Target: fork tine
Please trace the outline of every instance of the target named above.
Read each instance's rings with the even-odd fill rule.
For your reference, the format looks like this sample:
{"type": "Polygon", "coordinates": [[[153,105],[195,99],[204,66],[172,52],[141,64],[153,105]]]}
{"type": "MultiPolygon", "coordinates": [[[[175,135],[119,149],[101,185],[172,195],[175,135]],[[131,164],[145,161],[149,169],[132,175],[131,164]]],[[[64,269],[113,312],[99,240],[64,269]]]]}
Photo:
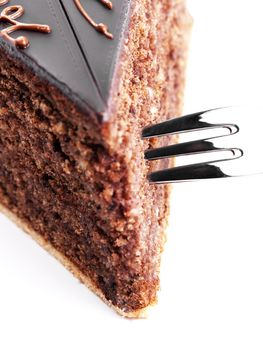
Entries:
{"type": "Polygon", "coordinates": [[[164,122],[150,126],[144,128],[142,132],[142,138],[145,139],[149,138],[175,134],[198,130],[199,129],[208,129],[220,127],[227,128],[229,129],[231,134],[237,131],[237,126],[233,124],[219,123],[211,123],[211,115],[210,119],[205,117],[214,112],[220,109],[212,109],[214,110],[209,110],[197,113],[191,114],[178,118],[174,118],[164,122]]]}
{"type": "Polygon", "coordinates": [[[168,146],[147,150],[145,152],[145,159],[150,160],[154,160],[161,159],[169,157],[173,157],[183,155],[196,154],[210,151],[221,150],[231,150],[227,148],[215,147],[213,142],[209,140],[199,140],[197,141],[187,142],[179,144],[168,146]]]}
{"type": "MultiPolygon", "coordinates": [[[[164,184],[182,182],[195,180],[199,180],[217,178],[225,178],[230,176],[223,172],[220,166],[221,162],[201,163],[195,164],[176,167],[159,171],[154,172],[148,175],[148,179],[150,183],[160,184],[164,184]]],[[[224,162],[229,161],[228,159],[224,162]]]]}
{"type": "Polygon", "coordinates": [[[145,151],[145,158],[151,160],[177,156],[186,156],[181,158],[177,167],[152,172],[148,177],[151,183],[166,183],[206,179],[211,178],[234,177],[248,175],[263,174],[263,170],[262,149],[261,145],[263,124],[263,112],[262,107],[256,106],[245,107],[236,107],[222,108],[189,115],[153,126],[144,129],[143,134],[144,138],[148,138],[178,133],[190,133],[186,137],[186,141],[180,143],[176,145],[162,147],[145,151]],[[203,136],[203,130],[210,135],[207,137],[200,137],[200,131],[203,136]],[[216,135],[211,137],[211,133],[216,135]],[[248,135],[253,135],[253,137],[248,137],[248,135]]]}
{"type": "Polygon", "coordinates": [[[144,138],[156,137],[161,136],[168,135],[176,133],[184,132],[188,130],[191,130],[207,126],[207,123],[200,122],[201,117],[204,112],[198,112],[200,113],[196,113],[178,118],[174,118],[161,123],[150,126],[147,127],[143,129],[142,136],[144,138]]]}
{"type": "Polygon", "coordinates": [[[150,149],[145,151],[145,160],[151,161],[170,157],[183,156],[195,155],[202,154],[209,154],[221,151],[224,152],[229,152],[233,154],[233,156],[238,156],[240,153],[240,149],[236,147],[226,147],[226,143],[225,139],[233,140],[234,136],[230,135],[226,137],[216,137],[194,141],[181,143],[169,146],[162,147],[154,149],[150,149]]]}

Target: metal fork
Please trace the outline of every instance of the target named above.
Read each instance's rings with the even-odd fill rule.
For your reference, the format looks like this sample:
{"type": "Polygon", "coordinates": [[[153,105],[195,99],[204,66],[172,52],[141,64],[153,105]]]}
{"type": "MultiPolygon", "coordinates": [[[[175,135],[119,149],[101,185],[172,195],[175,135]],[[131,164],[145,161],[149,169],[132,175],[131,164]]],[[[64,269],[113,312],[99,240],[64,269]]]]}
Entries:
{"type": "Polygon", "coordinates": [[[209,110],[169,120],[159,124],[149,126],[143,129],[142,138],[147,139],[175,134],[190,135],[194,138],[174,145],[153,149],[149,149],[145,151],[145,158],[150,161],[171,157],[180,157],[185,156],[187,164],[150,173],[148,176],[149,182],[158,184],[216,178],[226,178],[254,174],[263,173],[263,159],[259,142],[263,134],[263,125],[260,127],[261,118],[257,108],[255,113],[251,109],[232,107],[209,110]],[[200,137],[199,132],[212,132],[213,134],[208,137],[200,137]],[[201,156],[205,159],[201,161],[195,160],[190,160],[191,156],[197,156],[201,156]],[[258,116],[257,120],[253,119],[258,116]]]}

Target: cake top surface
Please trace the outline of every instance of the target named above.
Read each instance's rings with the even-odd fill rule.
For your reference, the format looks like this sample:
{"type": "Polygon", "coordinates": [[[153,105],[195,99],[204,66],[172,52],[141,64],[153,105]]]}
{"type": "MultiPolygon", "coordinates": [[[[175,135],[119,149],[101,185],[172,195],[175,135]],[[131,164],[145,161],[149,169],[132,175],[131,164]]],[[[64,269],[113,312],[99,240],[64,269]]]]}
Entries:
{"type": "Polygon", "coordinates": [[[44,71],[56,81],[60,87],[72,95],[78,102],[88,106],[99,113],[103,113],[106,109],[116,64],[127,26],[131,0],[89,0],[33,0],[0,0],[0,31],[0,42],[7,44],[11,52],[39,71],[44,71]],[[20,47],[14,39],[22,36],[25,40],[20,39],[20,47]],[[33,27],[27,24],[38,24],[33,27]],[[38,27],[41,23],[44,28],[38,27]]]}

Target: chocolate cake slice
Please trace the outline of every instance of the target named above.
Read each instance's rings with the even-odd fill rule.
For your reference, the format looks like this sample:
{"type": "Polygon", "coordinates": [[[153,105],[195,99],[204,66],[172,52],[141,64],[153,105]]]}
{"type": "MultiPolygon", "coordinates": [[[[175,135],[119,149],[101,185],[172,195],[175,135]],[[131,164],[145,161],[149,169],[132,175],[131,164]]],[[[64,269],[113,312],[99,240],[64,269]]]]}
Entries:
{"type": "Polygon", "coordinates": [[[0,0],[0,198],[1,208],[38,242],[64,264],[73,274],[122,315],[129,317],[142,317],[145,310],[156,302],[159,285],[160,254],[163,248],[169,204],[169,187],[149,184],[146,178],[148,172],[169,166],[169,160],[148,164],[144,159],[144,149],[164,143],[168,140],[142,141],[141,134],[143,126],[165,120],[180,113],[184,80],[186,45],[190,22],[183,0],[67,0],[0,0]]]}

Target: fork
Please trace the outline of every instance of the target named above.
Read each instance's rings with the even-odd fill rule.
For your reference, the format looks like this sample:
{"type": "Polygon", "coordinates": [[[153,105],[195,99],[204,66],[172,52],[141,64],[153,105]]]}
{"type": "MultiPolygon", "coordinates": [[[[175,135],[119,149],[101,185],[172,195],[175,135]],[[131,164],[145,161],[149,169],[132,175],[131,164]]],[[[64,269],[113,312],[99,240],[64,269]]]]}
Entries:
{"type": "MultiPolygon", "coordinates": [[[[192,137],[192,139],[173,145],[152,149],[145,150],[145,159],[149,161],[157,160],[172,157],[185,157],[187,164],[167,169],[156,171],[149,174],[147,179],[152,183],[159,184],[218,178],[226,178],[263,173],[263,158],[260,154],[259,140],[262,138],[263,126],[260,127],[261,119],[251,120],[251,116],[255,115],[251,110],[243,107],[229,107],[208,110],[176,118],[157,124],[149,126],[143,129],[142,134],[142,139],[148,139],[176,134],[180,134],[181,137],[185,135],[192,137]],[[192,160],[193,156],[203,156],[203,161],[192,160]],[[208,132],[209,136],[204,137],[200,136],[200,132],[208,132]]],[[[257,116],[260,115],[256,108],[257,116]]]]}

